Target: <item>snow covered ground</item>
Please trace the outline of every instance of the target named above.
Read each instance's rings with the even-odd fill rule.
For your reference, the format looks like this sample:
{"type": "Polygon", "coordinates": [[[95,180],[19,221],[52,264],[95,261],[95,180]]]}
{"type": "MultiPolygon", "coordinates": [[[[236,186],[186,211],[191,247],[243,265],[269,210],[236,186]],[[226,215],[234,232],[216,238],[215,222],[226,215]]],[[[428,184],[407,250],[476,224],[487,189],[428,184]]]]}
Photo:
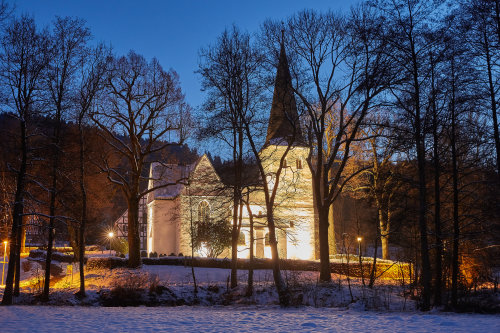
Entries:
{"type": "MultiPolygon", "coordinates": [[[[416,310],[416,303],[405,293],[400,281],[379,279],[374,290],[363,286],[360,279],[350,279],[350,289],[345,276],[332,275],[333,283],[326,285],[318,284],[318,272],[283,271],[283,277],[300,307],[282,309],[276,305],[278,300],[270,270],[256,270],[254,276],[255,291],[253,296],[245,297],[247,270],[238,271],[239,288],[228,290],[229,269],[205,268],[195,268],[198,292],[195,297],[191,268],[182,266],[152,265],[143,265],[141,269],[94,269],[86,271],[87,299],[78,300],[74,295],[78,288],[78,275],[76,264],[71,272],[66,264],[61,264],[64,277],[57,279],[52,286],[49,305],[19,305],[24,304],[40,304],[35,295],[40,292],[40,267],[36,264],[23,264],[23,269],[29,266],[30,270],[23,272],[22,295],[14,300],[17,305],[9,307],[0,307],[0,332],[145,332],[156,331],[187,332],[266,331],[287,332],[291,331],[322,332],[500,332],[500,315],[455,314],[436,311],[424,314],[416,310]],[[151,306],[127,307],[103,307],[111,302],[111,290],[118,287],[126,288],[125,295],[135,288],[142,290],[138,297],[151,306]],[[162,305],[190,304],[191,306],[164,306],[162,305]]],[[[124,305],[119,302],[112,305],[124,305]]]]}
{"type": "Polygon", "coordinates": [[[0,307],[0,332],[150,332],[154,331],[185,332],[247,332],[262,331],[285,332],[297,331],[308,332],[468,332],[500,332],[500,317],[487,315],[455,314],[386,313],[364,312],[349,310],[306,308],[281,309],[276,307],[189,307],[185,306],[172,308],[158,307],[118,308],[84,307],[18,306],[0,307]]]}

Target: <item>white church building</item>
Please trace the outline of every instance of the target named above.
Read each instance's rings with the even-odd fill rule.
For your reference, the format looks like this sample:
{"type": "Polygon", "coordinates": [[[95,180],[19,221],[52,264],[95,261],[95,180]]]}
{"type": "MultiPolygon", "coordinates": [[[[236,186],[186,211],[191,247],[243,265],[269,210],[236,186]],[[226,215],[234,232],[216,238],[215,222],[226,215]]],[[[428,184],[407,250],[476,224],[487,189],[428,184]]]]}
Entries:
{"type": "MultiPolygon", "coordinates": [[[[278,250],[281,258],[298,259],[317,259],[317,225],[313,202],[312,177],[306,159],[310,149],[303,144],[302,134],[298,122],[298,115],[285,51],[282,45],[275,84],[266,140],[259,153],[266,175],[266,180],[271,190],[276,182],[275,176],[292,136],[294,140],[284,161],[276,194],[274,214],[277,231],[278,250]]],[[[145,231],[145,249],[148,253],[183,255],[191,255],[191,232],[193,224],[205,222],[214,219],[226,219],[228,224],[232,223],[232,202],[219,176],[207,156],[203,155],[192,165],[179,165],[155,163],[151,164],[149,187],[170,184],[162,188],[149,193],[144,203],[146,218],[143,223],[145,231]]],[[[263,189],[258,187],[248,190],[249,212],[246,206],[242,206],[242,220],[238,251],[238,258],[249,258],[250,234],[250,213],[253,221],[254,256],[258,258],[271,258],[268,234],[265,198],[263,189]]],[[[205,256],[202,246],[195,251],[195,256],[205,256]]],[[[221,253],[218,257],[230,257],[230,249],[221,253]]]]}

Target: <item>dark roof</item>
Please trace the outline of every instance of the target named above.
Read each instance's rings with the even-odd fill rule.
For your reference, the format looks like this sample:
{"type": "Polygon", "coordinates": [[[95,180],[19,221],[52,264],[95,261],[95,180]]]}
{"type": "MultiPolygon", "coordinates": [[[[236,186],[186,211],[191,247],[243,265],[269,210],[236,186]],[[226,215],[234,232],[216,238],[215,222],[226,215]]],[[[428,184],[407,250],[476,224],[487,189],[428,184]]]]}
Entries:
{"type": "Polygon", "coordinates": [[[284,45],[282,40],[278,66],[276,75],[274,91],[268,127],[265,146],[270,144],[277,145],[288,145],[290,140],[293,139],[294,130],[295,128],[295,137],[294,144],[297,145],[303,144],[304,140],[300,126],[296,103],[292,86],[292,81],[290,73],[284,45]]]}
{"type": "Polygon", "coordinates": [[[155,199],[169,199],[177,197],[183,190],[187,181],[179,182],[181,180],[189,177],[196,164],[181,165],[173,164],[165,164],[154,162],[151,166],[152,172],[151,177],[153,182],[153,186],[164,186],[155,190],[152,197],[148,202],[155,199]],[[165,186],[170,183],[172,185],[165,186]]]}
{"type": "MultiPolygon", "coordinates": [[[[204,158],[211,164],[210,160],[204,153],[198,160],[191,164],[166,164],[157,162],[151,163],[151,176],[150,181],[154,182],[149,187],[160,187],[148,195],[148,202],[157,199],[173,199],[180,195],[186,187],[189,182],[188,179],[192,179],[193,176],[196,177],[195,173],[202,176],[204,175],[203,171],[194,172],[198,169],[196,168],[204,158]]],[[[215,174],[216,181],[220,183],[220,179],[216,171],[212,168],[215,174]]],[[[195,193],[191,193],[192,196],[195,193]]]]}

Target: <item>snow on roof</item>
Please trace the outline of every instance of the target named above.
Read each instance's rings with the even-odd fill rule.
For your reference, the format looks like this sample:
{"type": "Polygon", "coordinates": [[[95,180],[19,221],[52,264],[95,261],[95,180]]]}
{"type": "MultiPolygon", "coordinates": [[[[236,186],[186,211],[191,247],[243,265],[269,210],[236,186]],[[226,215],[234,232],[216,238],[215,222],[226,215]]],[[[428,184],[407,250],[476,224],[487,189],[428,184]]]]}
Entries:
{"type": "Polygon", "coordinates": [[[184,188],[188,178],[195,167],[196,163],[184,165],[174,164],[166,164],[155,162],[151,166],[151,178],[149,188],[162,186],[154,191],[154,199],[169,199],[177,197],[181,193],[184,188]]]}

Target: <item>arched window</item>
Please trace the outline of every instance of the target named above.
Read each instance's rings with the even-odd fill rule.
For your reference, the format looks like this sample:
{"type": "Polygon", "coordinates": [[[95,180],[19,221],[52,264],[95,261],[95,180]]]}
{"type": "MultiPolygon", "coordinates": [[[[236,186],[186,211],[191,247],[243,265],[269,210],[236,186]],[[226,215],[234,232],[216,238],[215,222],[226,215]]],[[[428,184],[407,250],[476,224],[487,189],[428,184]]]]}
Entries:
{"type": "Polygon", "coordinates": [[[298,159],[296,159],[296,168],[298,169],[302,169],[302,162],[300,158],[298,159]]]}
{"type": "Polygon", "coordinates": [[[207,201],[202,201],[199,203],[198,210],[198,222],[204,224],[209,222],[210,220],[210,209],[209,205],[207,201]]]}
{"type": "Polygon", "coordinates": [[[265,246],[270,246],[270,238],[269,233],[266,233],[265,236],[265,246]]]}
{"type": "Polygon", "coordinates": [[[238,240],[238,245],[245,245],[246,243],[245,234],[242,232],[240,232],[238,240]]]}

